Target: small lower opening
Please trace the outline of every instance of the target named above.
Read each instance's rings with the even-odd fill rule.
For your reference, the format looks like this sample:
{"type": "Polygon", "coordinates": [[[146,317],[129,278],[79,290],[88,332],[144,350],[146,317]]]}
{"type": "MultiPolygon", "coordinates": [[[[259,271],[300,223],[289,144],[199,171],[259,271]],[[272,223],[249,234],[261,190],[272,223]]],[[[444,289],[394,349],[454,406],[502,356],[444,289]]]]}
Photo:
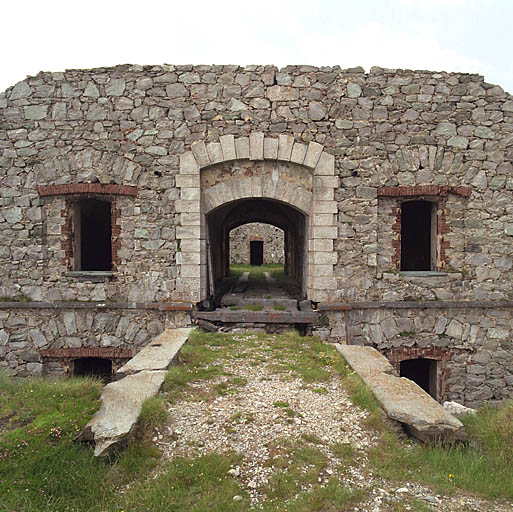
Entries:
{"type": "Polygon", "coordinates": [[[263,264],[264,245],[264,241],[250,241],[250,264],[255,266],[259,266],[263,264]]]}
{"type": "Polygon", "coordinates": [[[437,361],[432,359],[421,358],[405,360],[400,363],[400,376],[407,378],[413,381],[434,398],[436,399],[437,390],[436,389],[437,361]]]}
{"type": "Polygon", "coordinates": [[[110,380],[112,376],[112,362],[110,359],[90,357],[78,358],[73,361],[73,376],[90,376],[99,378],[103,380],[110,380]]]}

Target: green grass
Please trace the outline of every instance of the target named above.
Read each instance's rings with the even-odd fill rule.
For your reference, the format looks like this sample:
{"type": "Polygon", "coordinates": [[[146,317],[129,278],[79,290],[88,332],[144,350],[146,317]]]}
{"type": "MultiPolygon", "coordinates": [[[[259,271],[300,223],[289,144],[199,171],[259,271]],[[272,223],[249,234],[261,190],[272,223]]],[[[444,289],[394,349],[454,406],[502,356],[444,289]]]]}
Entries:
{"type": "Polygon", "coordinates": [[[27,512],[49,510],[56,511],[76,509],[81,510],[100,510],[108,493],[102,480],[108,472],[108,466],[105,461],[92,458],[91,448],[72,441],[74,437],[90,418],[98,406],[98,399],[101,383],[90,379],[55,380],[39,379],[30,379],[22,381],[12,381],[3,374],[0,379],[0,417],[8,430],[0,438],[0,492],[3,510],[22,510],[27,512]]]}
{"type": "Polygon", "coordinates": [[[363,492],[346,489],[336,477],[331,477],[328,482],[319,483],[319,478],[329,462],[326,456],[318,447],[310,445],[311,440],[303,439],[294,442],[288,439],[277,439],[267,445],[270,453],[270,457],[266,465],[277,469],[262,490],[269,499],[269,503],[264,503],[262,510],[267,511],[294,511],[309,512],[314,510],[331,511],[345,510],[347,506],[362,500],[363,492]]]}
{"type": "Polygon", "coordinates": [[[445,445],[437,444],[406,444],[398,439],[396,435],[390,432],[383,434],[383,442],[370,451],[370,460],[378,473],[387,478],[407,479],[426,483],[440,492],[451,492],[458,488],[493,498],[500,497],[513,498],[513,457],[511,450],[513,435],[513,400],[498,411],[484,408],[477,415],[464,418],[470,442],[466,444],[445,445]]]}
{"type": "MultiPolygon", "coordinates": [[[[258,490],[267,496],[258,509],[269,512],[290,511],[331,511],[346,510],[365,498],[366,491],[345,488],[339,476],[350,465],[359,464],[368,456],[373,473],[381,478],[397,480],[397,486],[411,480],[429,485],[434,491],[446,494],[463,490],[486,497],[513,499],[513,400],[498,410],[483,408],[477,415],[464,418],[470,443],[447,446],[406,441],[385,428],[378,403],[366,387],[331,346],[292,331],[282,335],[206,333],[193,332],[180,357],[179,364],[168,371],[164,393],[146,401],[138,425],[138,432],[127,445],[103,459],[93,458],[91,446],[74,442],[74,437],[97,410],[101,383],[91,379],[52,380],[48,379],[12,380],[0,372],[0,509],[4,512],[72,512],[168,511],[233,511],[252,510],[242,480],[231,477],[227,471],[241,462],[240,457],[230,453],[212,453],[192,458],[174,458],[164,463],[150,439],[154,430],[166,421],[167,400],[175,400],[186,394],[210,401],[220,395],[240,392],[246,384],[245,379],[229,373],[223,368],[225,359],[236,364],[243,357],[273,366],[282,378],[301,378],[306,389],[327,389],[321,384],[331,377],[339,377],[355,403],[369,412],[368,423],[379,432],[382,441],[365,453],[346,443],[328,443],[313,434],[304,433],[298,440],[280,439],[268,443],[269,457],[265,465],[273,470],[267,484],[258,490]],[[334,474],[328,475],[328,452],[337,457],[334,474]],[[190,387],[193,382],[202,382],[201,386],[190,387]],[[241,496],[240,501],[233,501],[233,496],[241,496]]],[[[254,414],[234,410],[223,427],[234,434],[255,420],[254,414]]],[[[412,499],[390,504],[389,509],[399,512],[409,510],[424,512],[428,509],[423,501],[412,499]]],[[[281,421],[293,421],[297,414],[286,400],[276,400],[274,405],[281,421]]]]}
{"type": "Polygon", "coordinates": [[[239,458],[232,454],[209,454],[195,458],[186,458],[178,457],[166,464],[159,476],[139,482],[130,488],[128,492],[120,499],[116,508],[112,508],[112,512],[122,510],[128,511],[148,510],[152,512],[187,511],[201,512],[244,511],[248,509],[248,500],[238,481],[227,474],[230,467],[238,462],[239,458]],[[233,496],[243,496],[242,501],[233,501],[233,496]]]}
{"type": "Polygon", "coordinates": [[[165,424],[168,414],[165,401],[160,395],[146,399],[143,403],[140,415],[137,422],[137,425],[141,432],[147,433],[151,432],[156,428],[160,427],[165,424]]]}
{"type": "Polygon", "coordinates": [[[247,264],[230,264],[230,278],[237,279],[245,272],[249,272],[249,279],[254,280],[265,280],[264,272],[268,272],[272,277],[280,279],[281,278],[286,278],[284,271],[284,264],[266,264],[258,266],[255,266],[247,264]]]}
{"type": "Polygon", "coordinates": [[[244,309],[246,310],[253,311],[259,311],[263,310],[263,305],[261,304],[255,303],[257,304],[248,304],[244,305],[244,309]]]}

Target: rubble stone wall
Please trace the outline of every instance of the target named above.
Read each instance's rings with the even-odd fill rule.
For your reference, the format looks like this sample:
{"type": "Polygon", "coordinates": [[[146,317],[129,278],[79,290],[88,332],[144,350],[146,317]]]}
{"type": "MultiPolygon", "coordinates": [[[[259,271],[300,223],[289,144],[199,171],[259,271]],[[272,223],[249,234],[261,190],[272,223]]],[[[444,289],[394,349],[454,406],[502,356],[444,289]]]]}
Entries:
{"type": "MultiPolygon", "coordinates": [[[[59,373],[59,365],[51,364],[57,360],[54,356],[64,349],[72,349],[76,351],[75,357],[90,357],[88,353],[75,349],[96,349],[95,358],[103,352],[108,359],[113,356],[108,352],[114,349],[118,352],[114,357],[130,357],[166,328],[178,327],[190,324],[190,314],[182,312],[167,312],[156,309],[135,309],[115,307],[88,305],[81,302],[67,305],[61,303],[58,308],[48,304],[19,304],[12,307],[5,306],[0,307],[0,369],[14,376],[24,377],[32,375],[59,373]]],[[[68,354],[63,354],[67,360],[73,358],[68,354]]]]}
{"type": "MultiPolygon", "coordinates": [[[[179,266],[192,272],[185,278],[195,279],[198,261],[180,261],[186,242],[191,252],[205,250],[200,240],[184,238],[184,217],[191,226],[203,226],[200,212],[183,210],[199,197],[181,197],[179,189],[200,195],[200,176],[179,175],[181,158],[199,141],[222,152],[221,136],[232,136],[241,144],[257,132],[268,141],[288,135],[298,144],[318,143],[335,161],[335,190],[336,212],[311,211],[307,230],[336,220],[336,235],[307,240],[314,250],[323,251],[323,261],[315,262],[316,279],[334,268],[336,287],[322,290],[328,302],[426,301],[446,304],[439,311],[397,308],[326,312],[325,336],[375,345],[382,350],[441,348],[455,355],[445,362],[450,370],[448,396],[471,402],[513,395],[511,346],[512,310],[493,304],[513,300],[513,97],[479,75],[372,68],[367,74],[360,68],[289,66],[281,69],[271,66],[126,66],[48,73],[27,78],[0,94],[0,296],[5,300],[30,300],[61,304],[65,301],[156,302],[171,300],[179,287],[179,266]],[[73,273],[73,235],[70,231],[70,204],[80,198],[103,196],[113,203],[113,272],[99,277],[73,273]],[[427,272],[407,273],[400,271],[401,203],[419,198],[435,204],[434,267],[427,272]],[[484,309],[461,310],[457,302],[484,301],[484,309]],[[75,185],[92,185],[90,193],[75,185]]],[[[75,311],[78,334],[68,334],[70,313],[51,309],[23,310],[6,307],[1,310],[0,343],[2,365],[21,375],[40,371],[20,353],[34,350],[42,335],[48,344],[88,345],[87,322],[75,311]],[[59,325],[50,331],[48,326],[51,319],[59,325]]],[[[131,312],[127,316],[148,333],[156,313],[131,312]]],[[[330,201],[333,190],[312,180],[317,199],[330,201]]],[[[115,336],[116,329],[97,327],[93,336],[115,336]]],[[[294,163],[301,166],[301,154],[294,154],[294,163]]],[[[211,198],[217,205],[231,198],[211,198]]],[[[219,161],[214,153],[206,160],[219,161]]]]}
{"type": "Polygon", "coordinates": [[[263,264],[276,263],[284,264],[284,232],[279,228],[268,224],[258,223],[249,223],[234,229],[230,234],[230,259],[231,263],[241,263],[250,264],[250,242],[256,240],[263,241],[263,264]]]}

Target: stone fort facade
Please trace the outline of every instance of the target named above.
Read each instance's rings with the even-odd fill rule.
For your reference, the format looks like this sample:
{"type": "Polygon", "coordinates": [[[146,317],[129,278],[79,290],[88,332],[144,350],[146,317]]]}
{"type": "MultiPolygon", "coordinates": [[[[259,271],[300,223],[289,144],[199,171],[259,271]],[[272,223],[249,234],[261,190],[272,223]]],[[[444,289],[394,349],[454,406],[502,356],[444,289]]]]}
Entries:
{"type": "Polygon", "coordinates": [[[301,283],[302,294],[323,316],[314,331],[327,340],[375,346],[399,368],[407,361],[427,361],[434,397],[470,404],[513,397],[513,237],[513,97],[477,75],[373,68],[369,70],[291,66],[280,69],[270,66],[125,66],[41,74],[23,80],[0,95],[0,368],[15,376],[72,371],[74,362],[82,358],[108,358],[117,366],[167,327],[189,325],[194,309],[209,302],[230,261],[229,232],[259,221],[284,231],[284,260],[287,271],[301,283]]]}

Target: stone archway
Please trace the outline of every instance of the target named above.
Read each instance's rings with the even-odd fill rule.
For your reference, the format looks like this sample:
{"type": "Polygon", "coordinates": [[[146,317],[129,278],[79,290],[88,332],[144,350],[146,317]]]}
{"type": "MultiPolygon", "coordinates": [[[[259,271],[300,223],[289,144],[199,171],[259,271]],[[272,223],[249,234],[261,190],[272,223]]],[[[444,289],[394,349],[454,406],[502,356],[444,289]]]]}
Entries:
{"type": "Polygon", "coordinates": [[[281,202],[303,212],[310,219],[305,230],[305,259],[306,297],[313,301],[333,301],[336,284],[333,268],[337,258],[333,242],[337,235],[337,206],[333,195],[339,183],[334,171],[334,157],[325,151],[322,145],[314,142],[307,144],[295,142],[293,136],[281,135],[277,138],[264,137],[264,133],[253,133],[248,137],[221,136],[220,141],[206,144],[200,141],[193,144],[191,150],[181,155],[179,173],[176,177],[176,185],[180,192],[180,199],[175,202],[179,221],[177,228],[178,251],[176,257],[178,271],[175,300],[198,302],[209,296],[208,277],[207,232],[206,214],[227,203],[245,199],[267,199],[281,202]]]}
{"type": "Polygon", "coordinates": [[[306,235],[308,230],[309,218],[307,214],[285,202],[267,198],[250,198],[227,202],[212,210],[205,212],[209,238],[209,285],[214,285],[229,275],[229,255],[230,231],[239,226],[254,222],[269,224],[282,229],[284,233],[284,246],[285,270],[288,275],[293,278],[300,287],[302,298],[306,295],[308,283],[308,276],[306,260],[306,235]]]}

